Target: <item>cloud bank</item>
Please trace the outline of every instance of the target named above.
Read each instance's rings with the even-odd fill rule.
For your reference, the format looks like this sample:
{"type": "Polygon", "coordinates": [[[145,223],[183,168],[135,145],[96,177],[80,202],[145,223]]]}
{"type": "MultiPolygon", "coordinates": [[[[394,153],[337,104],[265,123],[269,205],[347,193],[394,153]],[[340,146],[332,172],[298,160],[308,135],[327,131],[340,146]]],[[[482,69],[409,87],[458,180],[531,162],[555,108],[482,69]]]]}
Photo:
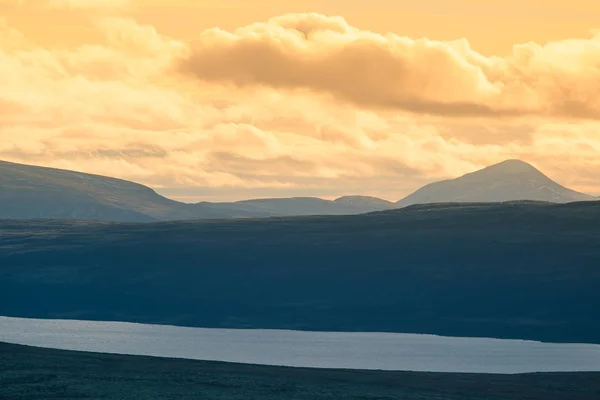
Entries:
{"type": "Polygon", "coordinates": [[[510,59],[485,58],[469,48],[465,41],[447,43],[380,35],[351,28],[343,19],[313,14],[293,14],[227,32],[216,29],[201,32],[194,43],[178,41],[132,19],[116,17],[93,19],[93,25],[103,36],[103,42],[70,48],[49,49],[32,42],[4,20],[0,27],[0,159],[86,171],[134,180],[158,188],[189,187],[186,196],[202,195],[212,199],[298,195],[370,194],[395,200],[431,180],[455,176],[509,158],[520,158],[533,163],[554,178],[583,191],[599,192],[600,150],[600,123],[594,120],[598,107],[598,58],[598,39],[567,41],[542,46],[534,44],[518,45],[510,59]],[[559,102],[559,92],[572,100],[559,102]]]}
{"type": "Polygon", "coordinates": [[[194,43],[192,53],[180,66],[183,71],[209,82],[231,82],[239,86],[266,85],[277,88],[304,88],[331,95],[359,106],[402,110],[419,113],[448,116],[512,116],[529,115],[600,119],[600,34],[589,39],[567,40],[542,46],[535,43],[516,45],[510,57],[486,57],[471,49],[467,41],[442,42],[426,39],[414,39],[391,34],[385,35],[353,28],[343,18],[312,14],[290,14],[228,32],[216,28],[203,32],[194,43]]]}

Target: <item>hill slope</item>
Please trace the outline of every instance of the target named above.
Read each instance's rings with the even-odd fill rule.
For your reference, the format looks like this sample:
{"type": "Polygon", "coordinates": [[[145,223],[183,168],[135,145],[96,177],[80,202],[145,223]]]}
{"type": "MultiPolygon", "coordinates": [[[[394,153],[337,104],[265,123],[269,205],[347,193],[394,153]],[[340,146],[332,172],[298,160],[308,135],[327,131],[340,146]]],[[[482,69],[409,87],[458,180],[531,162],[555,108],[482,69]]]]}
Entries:
{"type": "Polygon", "coordinates": [[[227,218],[239,216],[256,216],[265,214],[208,205],[202,207],[194,206],[167,199],[148,187],[124,180],[102,176],[58,169],[19,164],[0,161],[0,218],[19,219],[51,218],[84,219],[140,222],[200,218],[227,218]]]}
{"type": "Polygon", "coordinates": [[[52,218],[85,219],[114,221],[145,222],[165,220],[203,219],[278,216],[284,215],[351,214],[380,210],[379,206],[340,204],[316,198],[265,199],[233,203],[215,203],[205,202],[194,204],[187,204],[168,199],[158,194],[150,188],[139,184],[119,179],[65,170],[12,163],[0,161],[0,218],[13,219],[52,218]]]}
{"type": "Polygon", "coordinates": [[[0,223],[0,315],[28,317],[114,320],[211,327],[362,331],[385,331],[427,333],[455,336],[481,336],[600,343],[600,321],[596,316],[600,305],[600,202],[560,204],[523,202],[502,204],[463,204],[417,205],[398,210],[351,216],[329,216],[217,221],[135,224],[64,221],[4,221],[0,223]]]}
{"type": "Polygon", "coordinates": [[[522,200],[544,201],[558,203],[595,200],[594,197],[568,189],[553,181],[531,165],[519,160],[508,160],[455,179],[436,182],[426,185],[412,194],[397,202],[395,206],[402,207],[414,204],[449,202],[498,202],[522,200]]]}

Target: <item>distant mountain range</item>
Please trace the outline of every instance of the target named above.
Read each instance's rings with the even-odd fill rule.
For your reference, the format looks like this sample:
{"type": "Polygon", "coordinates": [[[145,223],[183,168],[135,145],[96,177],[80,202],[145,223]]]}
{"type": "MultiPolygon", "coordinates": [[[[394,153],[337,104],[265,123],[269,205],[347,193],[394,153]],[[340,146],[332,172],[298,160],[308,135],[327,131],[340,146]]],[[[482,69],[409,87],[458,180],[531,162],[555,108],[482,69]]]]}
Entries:
{"type": "Polygon", "coordinates": [[[563,203],[577,201],[597,200],[594,197],[568,189],[555,182],[527,163],[516,160],[509,160],[457,178],[429,184],[396,203],[374,197],[364,196],[344,196],[332,201],[313,197],[257,199],[233,202],[187,204],[163,197],[147,186],[119,179],[79,172],[0,161],[0,219],[86,219],[115,221],[148,222],[170,220],[245,218],[260,217],[315,215],[349,215],[398,208],[416,204],[447,202],[493,202],[519,200],[530,200],[563,203]]]}
{"type": "Polygon", "coordinates": [[[393,203],[361,196],[344,198],[333,201],[315,198],[261,199],[227,203],[217,203],[203,202],[192,204],[183,203],[163,197],[147,186],[120,179],[59,169],[27,165],[0,161],[0,219],[86,219],[115,221],[148,222],[167,220],[211,219],[321,214],[356,214],[393,207],[393,203]]]}

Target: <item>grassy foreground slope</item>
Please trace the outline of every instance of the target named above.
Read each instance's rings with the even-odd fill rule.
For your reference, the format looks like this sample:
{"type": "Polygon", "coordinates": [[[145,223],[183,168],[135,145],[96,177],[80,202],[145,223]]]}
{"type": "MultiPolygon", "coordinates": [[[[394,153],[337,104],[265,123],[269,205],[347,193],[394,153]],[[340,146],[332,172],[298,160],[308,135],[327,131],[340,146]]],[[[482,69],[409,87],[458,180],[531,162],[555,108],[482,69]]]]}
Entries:
{"type": "Polygon", "coordinates": [[[218,221],[172,222],[146,224],[57,221],[0,221],[0,315],[27,317],[113,320],[210,327],[358,331],[387,331],[529,339],[549,341],[600,343],[600,295],[600,201],[564,204],[534,203],[421,205],[392,211],[352,216],[330,216],[218,221]]]}
{"type": "Polygon", "coordinates": [[[366,399],[443,400],[597,400],[600,396],[600,373],[562,373],[509,375],[426,373],[338,370],[274,367],[146,357],[114,355],[34,348],[0,343],[0,400],[49,399],[124,399],[165,400],[204,399],[251,400],[366,399]]]}

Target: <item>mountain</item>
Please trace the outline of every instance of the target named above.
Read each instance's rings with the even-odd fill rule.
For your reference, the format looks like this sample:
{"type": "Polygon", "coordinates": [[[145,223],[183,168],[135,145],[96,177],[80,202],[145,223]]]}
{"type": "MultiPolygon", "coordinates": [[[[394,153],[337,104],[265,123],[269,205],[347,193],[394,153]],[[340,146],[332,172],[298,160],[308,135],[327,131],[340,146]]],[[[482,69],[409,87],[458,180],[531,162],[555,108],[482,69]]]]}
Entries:
{"type": "Polygon", "coordinates": [[[332,201],[314,197],[255,199],[233,202],[201,202],[194,204],[183,203],[163,197],[147,186],[120,179],[66,170],[27,165],[0,161],[0,219],[64,218],[132,222],[147,222],[176,220],[241,218],[316,215],[351,215],[398,208],[414,204],[446,202],[497,202],[515,200],[533,200],[560,203],[592,200],[596,198],[565,188],[554,182],[529,164],[516,160],[509,160],[456,179],[432,183],[396,203],[370,196],[343,196],[332,201]]]}
{"type": "Polygon", "coordinates": [[[450,202],[500,202],[518,200],[529,200],[561,203],[596,200],[594,197],[568,189],[555,182],[528,163],[518,160],[508,160],[454,179],[441,181],[429,184],[425,186],[396,203],[397,208],[415,204],[450,202]]]}
{"type": "Polygon", "coordinates": [[[147,186],[115,178],[66,170],[13,163],[0,161],[0,218],[15,219],[49,218],[54,219],[66,218],[114,221],[147,222],[166,220],[211,219],[257,217],[328,214],[353,214],[381,210],[380,206],[366,203],[358,204],[346,204],[315,198],[264,199],[227,203],[217,203],[203,202],[195,204],[187,204],[163,197],[147,186]]]}
{"type": "Polygon", "coordinates": [[[352,399],[455,400],[478,400],[484,399],[507,400],[523,399],[532,400],[597,400],[600,396],[600,372],[514,374],[475,374],[333,369],[284,367],[166,358],[59,350],[0,343],[0,398],[8,400],[43,399],[130,399],[159,400],[170,399],[185,400],[201,398],[207,400],[221,399],[236,400],[329,400],[352,399]]]}
{"type": "Polygon", "coordinates": [[[162,222],[144,224],[64,220],[0,221],[0,315],[24,317],[108,320],[206,327],[395,332],[526,339],[547,341],[600,343],[600,295],[600,201],[559,204],[540,202],[512,202],[508,203],[430,204],[358,215],[162,222]]]}

